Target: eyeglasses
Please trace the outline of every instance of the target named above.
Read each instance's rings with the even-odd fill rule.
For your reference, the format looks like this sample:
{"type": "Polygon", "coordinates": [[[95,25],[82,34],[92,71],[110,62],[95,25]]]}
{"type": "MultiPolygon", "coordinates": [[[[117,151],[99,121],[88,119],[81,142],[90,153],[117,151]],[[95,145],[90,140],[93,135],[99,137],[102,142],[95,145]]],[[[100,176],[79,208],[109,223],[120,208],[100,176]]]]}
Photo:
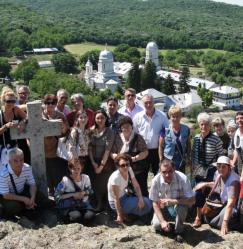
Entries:
{"type": "Polygon", "coordinates": [[[128,167],[131,165],[128,163],[122,163],[124,164],[119,164],[119,167],[123,168],[128,167]]]}
{"type": "Polygon", "coordinates": [[[69,98],[65,96],[61,96],[63,97],[60,97],[60,99],[67,99],[69,98]]]}
{"type": "Polygon", "coordinates": [[[49,101],[44,104],[46,105],[56,105],[56,102],[54,101],[49,101]]]}
{"type": "Polygon", "coordinates": [[[172,174],[173,172],[173,170],[171,169],[169,170],[162,171],[160,172],[164,175],[168,174],[172,174]]]}
{"type": "Polygon", "coordinates": [[[135,97],[135,94],[128,94],[125,96],[129,98],[130,97],[135,97]]]}
{"type": "Polygon", "coordinates": [[[8,104],[15,104],[16,102],[17,101],[13,99],[9,100],[11,99],[3,101],[8,104]]]}

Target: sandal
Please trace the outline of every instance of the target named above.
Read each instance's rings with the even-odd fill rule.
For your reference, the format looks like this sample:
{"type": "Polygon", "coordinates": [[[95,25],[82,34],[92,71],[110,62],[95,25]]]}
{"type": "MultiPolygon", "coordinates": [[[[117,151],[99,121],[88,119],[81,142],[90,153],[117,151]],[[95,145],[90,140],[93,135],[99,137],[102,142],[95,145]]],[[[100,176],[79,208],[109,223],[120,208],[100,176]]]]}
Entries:
{"type": "Polygon", "coordinates": [[[200,218],[196,217],[193,224],[191,225],[195,228],[197,228],[201,227],[202,223],[200,218]]]}

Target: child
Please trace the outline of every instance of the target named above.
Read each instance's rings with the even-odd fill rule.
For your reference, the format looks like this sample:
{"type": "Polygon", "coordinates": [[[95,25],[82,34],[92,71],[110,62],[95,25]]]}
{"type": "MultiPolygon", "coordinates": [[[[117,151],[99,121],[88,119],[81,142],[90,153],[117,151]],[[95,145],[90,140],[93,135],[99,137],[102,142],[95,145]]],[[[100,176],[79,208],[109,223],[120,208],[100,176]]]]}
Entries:
{"type": "Polygon", "coordinates": [[[66,218],[70,221],[79,221],[83,220],[84,224],[88,222],[94,217],[93,209],[89,202],[89,195],[93,193],[91,186],[90,180],[88,175],[82,174],[82,171],[84,167],[84,163],[79,161],[78,159],[73,159],[68,162],[68,167],[70,172],[70,176],[64,176],[62,180],[58,185],[55,192],[55,198],[57,207],[60,211],[61,215],[66,218]]]}

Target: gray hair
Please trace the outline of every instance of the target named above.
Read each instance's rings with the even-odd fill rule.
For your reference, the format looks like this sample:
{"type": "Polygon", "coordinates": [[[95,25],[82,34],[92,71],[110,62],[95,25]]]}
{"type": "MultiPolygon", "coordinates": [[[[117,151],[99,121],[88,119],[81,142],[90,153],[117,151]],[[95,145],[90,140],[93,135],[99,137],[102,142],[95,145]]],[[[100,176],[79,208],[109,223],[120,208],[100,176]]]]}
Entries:
{"type": "Polygon", "coordinates": [[[73,94],[71,97],[71,100],[80,99],[84,104],[84,98],[83,94],[79,93],[75,93],[77,94],[73,94]]]}
{"type": "Polygon", "coordinates": [[[15,156],[24,156],[24,155],[22,150],[16,147],[16,148],[11,149],[8,153],[9,157],[9,160],[13,159],[15,156]]]}
{"type": "Polygon", "coordinates": [[[211,117],[208,115],[210,114],[208,114],[204,112],[205,113],[200,113],[197,117],[197,122],[199,123],[203,121],[209,124],[211,124],[211,117]]]}
{"type": "Polygon", "coordinates": [[[69,95],[69,94],[67,90],[65,89],[59,89],[57,92],[56,96],[58,97],[56,98],[60,98],[60,95],[63,93],[67,94],[68,97],[69,95]]]}
{"type": "Polygon", "coordinates": [[[30,90],[28,86],[24,85],[18,85],[16,88],[16,92],[18,93],[20,89],[22,89],[29,92],[27,93],[30,93],[30,90]]]}
{"type": "Polygon", "coordinates": [[[145,94],[142,98],[143,101],[146,97],[147,98],[151,99],[154,104],[154,99],[152,95],[150,94],[145,94]]]}

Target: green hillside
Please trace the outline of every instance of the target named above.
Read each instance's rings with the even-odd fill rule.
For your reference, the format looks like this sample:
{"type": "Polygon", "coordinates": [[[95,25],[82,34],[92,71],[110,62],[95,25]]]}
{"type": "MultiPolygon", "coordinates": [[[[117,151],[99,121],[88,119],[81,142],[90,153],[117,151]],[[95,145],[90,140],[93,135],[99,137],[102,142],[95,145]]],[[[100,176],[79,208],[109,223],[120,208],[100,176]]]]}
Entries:
{"type": "MultiPolygon", "coordinates": [[[[37,44],[44,46],[56,45],[59,46],[69,43],[75,43],[85,41],[114,45],[122,43],[127,43],[133,46],[140,47],[144,47],[148,41],[155,40],[161,48],[173,49],[178,48],[209,48],[222,49],[230,51],[243,50],[243,7],[234,6],[203,0],[102,0],[34,0],[10,0],[6,1],[0,0],[0,28],[0,32],[13,29],[15,25],[22,31],[26,33],[28,37],[27,42],[30,47],[37,44]],[[3,26],[2,16],[6,20],[6,15],[10,14],[14,16],[14,26],[6,21],[3,26]],[[8,5],[12,3],[25,6],[28,8],[18,8],[14,5],[8,5]],[[25,30],[26,22],[28,27],[29,29],[25,30]],[[1,3],[9,2],[3,6],[1,3]],[[19,26],[20,21],[24,27],[19,26]],[[24,12],[24,19],[22,13],[24,12]]],[[[8,43],[4,46],[8,48],[8,43]]]]}

